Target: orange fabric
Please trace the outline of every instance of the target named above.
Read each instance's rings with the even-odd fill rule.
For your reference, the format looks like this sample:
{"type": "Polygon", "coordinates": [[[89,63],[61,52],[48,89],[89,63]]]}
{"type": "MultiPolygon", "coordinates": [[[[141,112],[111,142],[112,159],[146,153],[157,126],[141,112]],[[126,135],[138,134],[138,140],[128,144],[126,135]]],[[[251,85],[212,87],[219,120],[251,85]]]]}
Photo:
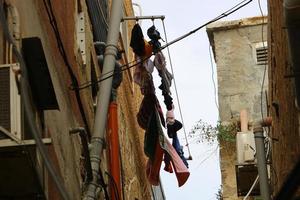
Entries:
{"type": "Polygon", "coordinates": [[[152,45],[151,45],[146,41],[144,41],[145,45],[145,53],[144,57],[148,57],[152,55],[153,48],[152,45]]]}
{"type": "Polygon", "coordinates": [[[163,158],[163,150],[160,146],[158,142],[157,141],[155,152],[155,156],[153,161],[152,161],[149,159],[147,163],[147,167],[146,171],[147,177],[149,181],[152,185],[159,185],[159,173],[161,166],[163,158]]]}
{"type": "MultiPolygon", "coordinates": [[[[120,159],[119,150],[119,146],[118,125],[117,102],[111,102],[109,106],[108,127],[108,132],[109,152],[109,165],[110,173],[114,180],[116,184],[117,188],[119,194],[121,194],[120,172],[120,162],[119,157],[120,159]]],[[[110,184],[110,188],[111,200],[115,200],[119,198],[115,196],[114,187],[114,186],[110,184]]]]}
{"type": "Polygon", "coordinates": [[[166,145],[167,143],[168,151],[169,156],[170,154],[172,165],[173,167],[176,175],[179,187],[180,187],[185,184],[190,174],[190,173],[179,156],[174,148],[171,144],[167,139],[165,139],[166,145]]]}
{"type": "Polygon", "coordinates": [[[171,144],[166,138],[165,141],[168,149],[169,150],[164,152],[159,143],[157,143],[156,148],[154,160],[152,162],[149,158],[147,165],[146,173],[149,181],[152,185],[159,185],[159,174],[163,158],[163,154],[166,153],[170,156],[170,161],[171,159],[172,166],[170,165],[166,166],[165,170],[171,173],[173,172],[172,167],[173,167],[178,182],[178,186],[180,187],[185,184],[188,179],[190,175],[190,173],[179,156],[174,148],[171,144]]]}

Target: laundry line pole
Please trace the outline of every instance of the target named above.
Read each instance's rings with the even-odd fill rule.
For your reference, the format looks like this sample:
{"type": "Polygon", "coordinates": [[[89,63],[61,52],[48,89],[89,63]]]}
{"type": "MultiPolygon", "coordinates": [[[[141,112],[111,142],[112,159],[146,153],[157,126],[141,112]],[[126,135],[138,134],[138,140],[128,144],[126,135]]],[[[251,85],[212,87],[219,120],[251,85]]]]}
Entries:
{"type": "Polygon", "coordinates": [[[133,20],[137,20],[135,21],[141,20],[152,19],[150,20],[159,19],[164,20],[165,18],[165,16],[163,15],[155,15],[151,16],[137,16],[127,17],[123,17],[121,21],[124,22],[124,21],[133,20]]]}

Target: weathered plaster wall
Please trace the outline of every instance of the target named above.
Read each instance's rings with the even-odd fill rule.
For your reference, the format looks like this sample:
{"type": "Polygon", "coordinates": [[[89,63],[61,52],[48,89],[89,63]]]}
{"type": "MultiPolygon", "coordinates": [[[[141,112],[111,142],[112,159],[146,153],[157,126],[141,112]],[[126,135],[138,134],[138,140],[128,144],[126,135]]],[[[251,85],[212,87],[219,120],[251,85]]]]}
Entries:
{"type": "MultiPolygon", "coordinates": [[[[228,120],[239,115],[241,109],[246,108],[250,117],[250,120],[257,119],[261,117],[260,95],[262,82],[265,66],[256,64],[255,44],[262,42],[262,27],[259,25],[255,26],[244,27],[221,31],[214,32],[215,56],[217,65],[218,85],[218,96],[220,107],[220,118],[223,120],[228,120]]],[[[267,41],[266,32],[266,25],[264,28],[264,40],[267,41]]],[[[265,81],[265,89],[267,84],[267,81],[265,81]]],[[[267,80],[267,75],[264,79],[267,80]]]]}
{"type": "MultiPolygon", "coordinates": [[[[247,109],[250,121],[261,118],[261,89],[265,65],[257,65],[256,60],[256,44],[267,40],[266,31],[266,25],[262,26],[262,20],[259,18],[253,18],[228,22],[219,22],[208,26],[207,30],[210,40],[210,42],[213,47],[215,59],[217,67],[218,93],[220,120],[223,122],[235,120],[239,117],[239,114],[242,109],[247,109]],[[263,39],[262,37],[263,30],[263,39]]],[[[232,200],[239,199],[237,196],[237,189],[235,171],[235,165],[237,161],[236,154],[236,148],[235,143],[220,141],[220,162],[222,178],[223,194],[224,199],[232,200]]],[[[265,109],[265,94],[263,100],[263,106],[265,109]]],[[[267,81],[265,81],[264,89],[267,89],[267,81]]],[[[266,111],[264,108],[264,117],[266,111]]],[[[264,79],[267,80],[267,75],[264,79]]]]}

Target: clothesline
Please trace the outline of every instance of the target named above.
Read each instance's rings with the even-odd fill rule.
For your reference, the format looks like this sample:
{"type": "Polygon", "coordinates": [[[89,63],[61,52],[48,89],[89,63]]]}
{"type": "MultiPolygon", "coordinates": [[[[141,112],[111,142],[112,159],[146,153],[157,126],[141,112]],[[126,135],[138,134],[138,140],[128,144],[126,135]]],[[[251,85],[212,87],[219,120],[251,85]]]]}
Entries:
{"type": "MultiPolygon", "coordinates": [[[[242,8],[254,0],[244,0],[242,1],[223,13],[218,16],[195,29],[191,31],[186,34],[175,39],[161,47],[160,46],[160,50],[162,50],[173,44],[178,42],[203,28],[204,27],[210,24],[228,16],[242,8]]],[[[89,81],[82,84],[77,88],[75,88],[72,86],[70,86],[70,89],[73,90],[77,90],[84,89],[93,85],[95,85],[105,80],[114,76],[114,71],[110,71],[105,74],[101,74],[101,76],[97,78],[99,80],[95,81],[89,81]]],[[[142,63],[143,61],[138,62],[135,60],[121,66],[122,70],[120,71],[124,71],[131,68],[136,66],[142,63]]],[[[150,57],[155,54],[153,54],[149,56],[150,59],[150,57]]]]}

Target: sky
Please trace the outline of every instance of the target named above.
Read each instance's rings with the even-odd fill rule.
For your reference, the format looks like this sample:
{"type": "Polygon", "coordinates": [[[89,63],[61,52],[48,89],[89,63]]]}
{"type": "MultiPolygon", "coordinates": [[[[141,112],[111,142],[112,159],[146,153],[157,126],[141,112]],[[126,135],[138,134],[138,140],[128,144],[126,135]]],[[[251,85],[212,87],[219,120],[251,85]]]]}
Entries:
{"type": "MultiPolygon", "coordinates": [[[[194,34],[170,46],[171,61],[173,68],[186,132],[188,133],[196,123],[200,119],[211,124],[215,125],[218,119],[218,110],[215,101],[215,93],[213,81],[213,76],[216,83],[216,73],[214,61],[212,66],[209,51],[209,43],[205,27],[194,34]]],[[[198,143],[192,138],[188,138],[190,148],[193,160],[189,162],[189,170],[191,174],[186,184],[179,188],[174,174],[170,174],[161,169],[160,173],[165,194],[167,200],[178,200],[182,199],[195,200],[216,200],[216,195],[221,184],[221,178],[219,162],[219,150],[217,144],[210,145],[203,143],[198,143]]],[[[237,0],[211,0],[207,1],[191,0],[185,1],[163,0],[131,0],[141,6],[143,16],[164,15],[167,38],[169,42],[204,24],[214,18],[241,2],[237,0]]],[[[239,19],[248,17],[261,16],[258,0],[254,0],[248,5],[229,16],[222,19],[224,21],[239,19]]],[[[177,119],[181,121],[173,83],[171,90],[175,106],[175,115],[177,119]]],[[[143,20],[141,25],[145,36],[148,28],[153,25],[152,20],[143,20]]],[[[164,39],[164,32],[161,20],[155,20],[154,23],[164,39]]],[[[267,0],[261,0],[262,9],[264,14],[267,14],[267,0]]],[[[178,133],[182,145],[186,144],[182,128],[178,133]]],[[[162,51],[167,59],[167,68],[171,72],[170,61],[166,50],[162,51]]],[[[153,74],[154,78],[159,86],[158,74],[153,74]]],[[[136,15],[140,14],[139,10],[135,6],[136,15]]],[[[161,97],[158,97],[163,107],[163,101],[161,97]]],[[[187,149],[185,146],[185,155],[188,156],[187,149]]],[[[157,96],[160,96],[160,92],[158,92],[157,96]]]]}

